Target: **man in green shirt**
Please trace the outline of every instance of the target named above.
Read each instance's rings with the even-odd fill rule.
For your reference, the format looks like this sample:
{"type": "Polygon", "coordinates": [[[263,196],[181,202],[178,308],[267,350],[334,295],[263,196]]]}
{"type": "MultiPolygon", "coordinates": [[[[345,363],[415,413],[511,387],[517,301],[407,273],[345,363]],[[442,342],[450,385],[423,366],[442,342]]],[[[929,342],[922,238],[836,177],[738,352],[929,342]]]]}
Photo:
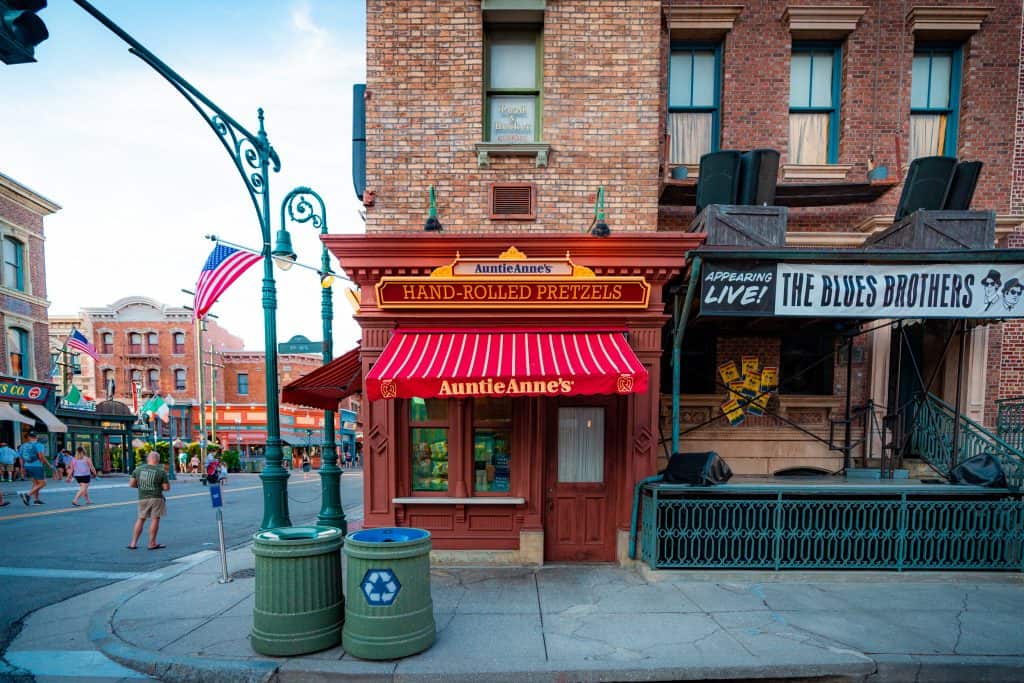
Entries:
{"type": "Polygon", "coordinates": [[[161,518],[167,511],[163,492],[171,490],[166,472],[160,464],[160,455],[153,450],[147,456],[145,465],[138,466],[131,475],[129,486],[138,489],[138,517],[134,525],[131,543],[126,547],[133,550],[137,548],[137,542],[142,533],[145,521],[150,518],[148,549],[153,550],[166,548],[156,540],[161,518]]]}

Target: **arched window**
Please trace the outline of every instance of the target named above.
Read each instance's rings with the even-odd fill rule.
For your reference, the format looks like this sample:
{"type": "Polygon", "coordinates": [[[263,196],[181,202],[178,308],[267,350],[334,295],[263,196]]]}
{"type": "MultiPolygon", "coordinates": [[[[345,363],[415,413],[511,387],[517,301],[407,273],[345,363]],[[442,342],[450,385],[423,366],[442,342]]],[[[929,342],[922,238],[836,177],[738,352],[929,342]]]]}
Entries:
{"type": "Polygon", "coordinates": [[[150,369],[147,374],[148,384],[148,390],[154,393],[159,392],[159,370],[155,369],[150,369]]]}
{"type": "Polygon", "coordinates": [[[110,368],[107,368],[102,371],[103,387],[104,394],[109,398],[113,398],[116,389],[114,375],[114,370],[110,368]]]}
{"type": "Polygon", "coordinates": [[[131,369],[128,371],[129,375],[129,381],[136,384],[140,391],[143,387],[143,375],[142,370],[138,369],[131,369]]]}
{"type": "Polygon", "coordinates": [[[11,327],[8,331],[7,343],[8,347],[8,367],[11,374],[17,377],[29,377],[30,373],[29,352],[29,332],[23,328],[11,327]]]}
{"type": "Polygon", "coordinates": [[[176,391],[182,391],[186,390],[186,369],[174,369],[174,383],[176,391]]]}
{"type": "Polygon", "coordinates": [[[147,351],[151,353],[158,353],[159,338],[157,332],[149,332],[147,335],[147,351]]]}
{"type": "Polygon", "coordinates": [[[3,241],[3,285],[10,288],[25,291],[24,265],[24,246],[22,242],[10,237],[5,237],[3,241]]]}
{"type": "Polygon", "coordinates": [[[112,332],[103,332],[100,336],[100,348],[99,350],[101,354],[112,354],[113,352],[114,336],[112,332]]]}
{"type": "Polygon", "coordinates": [[[173,333],[173,354],[185,354],[185,333],[179,331],[173,333]]]}
{"type": "Polygon", "coordinates": [[[129,354],[142,354],[142,334],[135,332],[131,332],[128,334],[129,348],[129,354]]]}

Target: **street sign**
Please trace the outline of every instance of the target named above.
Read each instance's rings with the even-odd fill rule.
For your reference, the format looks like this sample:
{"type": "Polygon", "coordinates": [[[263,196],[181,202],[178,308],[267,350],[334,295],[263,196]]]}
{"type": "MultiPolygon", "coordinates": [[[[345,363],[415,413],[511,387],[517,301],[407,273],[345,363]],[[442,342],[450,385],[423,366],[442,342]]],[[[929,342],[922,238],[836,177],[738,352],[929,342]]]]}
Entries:
{"type": "Polygon", "coordinates": [[[401,588],[400,582],[391,569],[369,569],[365,575],[360,585],[367,602],[372,606],[389,606],[393,604],[401,588]]]}
{"type": "Polygon", "coordinates": [[[213,508],[221,508],[223,504],[220,484],[212,484],[209,486],[211,498],[213,508]]]}

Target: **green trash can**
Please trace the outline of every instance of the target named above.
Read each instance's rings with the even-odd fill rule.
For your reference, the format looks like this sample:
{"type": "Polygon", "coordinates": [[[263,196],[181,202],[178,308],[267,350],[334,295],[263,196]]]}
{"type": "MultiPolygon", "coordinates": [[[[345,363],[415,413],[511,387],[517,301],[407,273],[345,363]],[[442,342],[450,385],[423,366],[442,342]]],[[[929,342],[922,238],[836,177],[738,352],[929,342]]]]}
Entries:
{"type": "Polygon", "coordinates": [[[364,659],[379,660],[401,658],[426,650],[435,642],[436,632],[430,588],[430,534],[426,530],[411,528],[380,528],[354,532],[345,539],[347,601],[343,634],[343,646],[347,654],[364,659]]]}
{"type": "Polygon", "coordinates": [[[250,637],[252,647],[258,653],[276,656],[291,656],[324,650],[339,644],[344,613],[340,550],[344,539],[340,529],[324,526],[300,526],[272,529],[255,534],[253,550],[256,560],[255,589],[253,624],[250,637]]]}

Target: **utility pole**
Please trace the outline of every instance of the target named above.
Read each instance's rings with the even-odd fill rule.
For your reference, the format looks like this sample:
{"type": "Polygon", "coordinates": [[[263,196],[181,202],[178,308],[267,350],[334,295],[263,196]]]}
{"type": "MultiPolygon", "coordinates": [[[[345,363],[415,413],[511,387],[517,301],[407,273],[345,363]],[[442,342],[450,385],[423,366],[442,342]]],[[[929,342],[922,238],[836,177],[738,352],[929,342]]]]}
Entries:
{"type": "Polygon", "coordinates": [[[201,453],[200,458],[201,466],[205,467],[207,451],[206,438],[206,431],[205,408],[203,390],[203,369],[202,336],[207,324],[205,318],[195,318],[195,354],[196,358],[195,367],[198,406],[199,410],[199,424],[201,453]]]}

